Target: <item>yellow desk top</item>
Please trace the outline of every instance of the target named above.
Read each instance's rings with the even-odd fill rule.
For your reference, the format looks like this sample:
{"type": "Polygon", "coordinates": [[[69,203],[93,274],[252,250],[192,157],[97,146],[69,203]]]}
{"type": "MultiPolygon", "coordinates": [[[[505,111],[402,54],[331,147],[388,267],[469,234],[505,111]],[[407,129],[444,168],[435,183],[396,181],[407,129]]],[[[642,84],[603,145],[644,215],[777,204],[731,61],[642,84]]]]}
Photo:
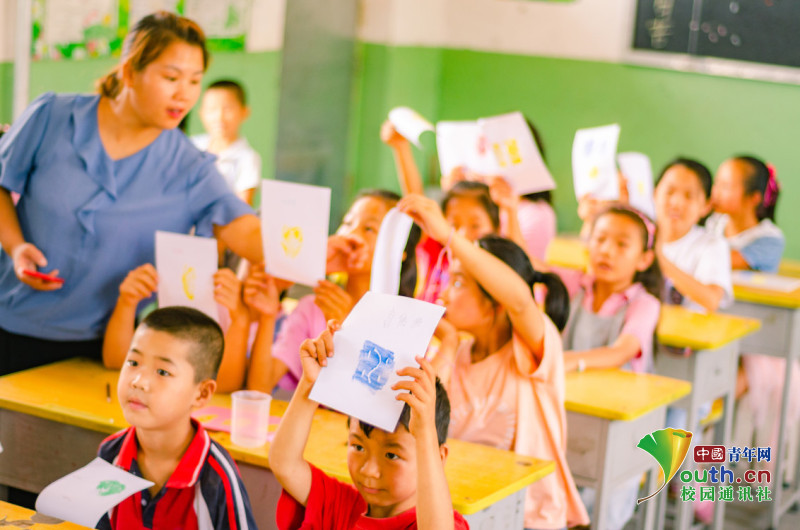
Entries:
{"type": "Polygon", "coordinates": [[[669,346],[700,350],[715,349],[749,334],[759,329],[761,325],[760,320],[716,313],[706,314],[693,312],[680,306],[668,305],[662,305],[660,318],[657,330],[657,338],[660,343],[669,346]]]}
{"type": "Polygon", "coordinates": [[[0,528],[22,528],[34,530],[85,530],[87,527],[68,522],[58,522],[60,520],[41,515],[32,510],[2,501],[0,501],[0,528]]]}
{"type": "Polygon", "coordinates": [[[566,391],[565,408],[570,411],[611,420],[633,420],[659,407],[668,405],[691,392],[691,383],[676,379],[650,374],[638,374],[617,369],[608,370],[588,370],[581,373],[571,372],[566,375],[566,391]]]}
{"type": "Polygon", "coordinates": [[[588,250],[585,245],[577,236],[573,237],[568,237],[560,236],[552,239],[546,250],[545,260],[547,263],[555,266],[581,270],[585,270],[588,264],[588,250]]]}
{"type": "MultiPolygon", "coordinates": [[[[128,427],[117,400],[116,391],[118,371],[107,370],[98,363],[83,359],[73,359],[5,376],[0,378],[0,407],[55,421],[109,434],[128,427]],[[106,383],[111,384],[112,394],[111,404],[106,401],[106,383]]],[[[551,473],[555,468],[554,463],[484,446],[451,439],[447,442],[451,450],[445,467],[455,509],[466,516],[479,511],[551,473]],[[482,466],[475,463],[492,463],[482,466]]],[[[346,460],[346,442],[347,438],[346,417],[333,411],[318,410],[314,418],[305,456],[312,463],[327,473],[341,480],[350,481],[346,460]]],[[[258,466],[268,467],[268,445],[253,449],[233,445],[227,433],[216,432],[211,435],[224,446],[236,460],[258,466]]],[[[231,407],[230,394],[215,394],[209,405],[231,407]]],[[[273,399],[271,414],[279,417],[284,413],[287,403],[273,399]]]]}
{"type": "Polygon", "coordinates": [[[782,259],[779,265],[778,274],[785,276],[796,277],[800,277],[800,261],[788,259],[782,259]]]}
{"type": "Polygon", "coordinates": [[[774,290],[734,284],[734,298],[738,301],[749,302],[763,305],[767,305],[795,309],[800,308],[800,289],[790,292],[783,292],[774,290]]]}

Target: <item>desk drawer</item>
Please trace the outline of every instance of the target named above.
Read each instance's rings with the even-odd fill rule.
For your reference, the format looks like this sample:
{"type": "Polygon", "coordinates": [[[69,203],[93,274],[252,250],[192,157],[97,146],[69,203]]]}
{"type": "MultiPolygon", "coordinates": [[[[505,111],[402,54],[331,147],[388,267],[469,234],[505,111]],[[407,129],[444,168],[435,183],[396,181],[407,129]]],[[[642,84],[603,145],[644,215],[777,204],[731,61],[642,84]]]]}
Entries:
{"type": "Polygon", "coordinates": [[[730,391],[735,382],[736,367],[735,354],[737,343],[724,346],[717,350],[703,350],[686,355],[673,353],[660,346],[655,362],[655,372],[659,375],[680,379],[692,383],[692,392],[698,402],[703,402],[714,399],[730,391]]]}
{"type": "Polygon", "coordinates": [[[607,420],[569,411],[567,411],[567,461],[574,478],[581,484],[591,481],[599,480],[601,466],[605,456],[602,451],[602,445],[607,436],[607,420]]]}

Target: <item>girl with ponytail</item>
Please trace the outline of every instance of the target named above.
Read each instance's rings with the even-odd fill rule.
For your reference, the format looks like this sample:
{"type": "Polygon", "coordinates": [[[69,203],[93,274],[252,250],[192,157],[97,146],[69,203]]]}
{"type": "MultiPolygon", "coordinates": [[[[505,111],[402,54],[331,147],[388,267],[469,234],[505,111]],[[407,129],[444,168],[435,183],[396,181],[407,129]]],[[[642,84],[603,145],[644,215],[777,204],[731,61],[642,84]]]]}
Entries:
{"type": "Polygon", "coordinates": [[[447,310],[437,332],[442,343],[432,362],[447,388],[451,403],[451,437],[554,460],[557,470],[526,490],[525,528],[559,528],[588,523],[588,516],[579,496],[566,461],[566,431],[564,361],[560,334],[569,313],[569,301],[565,287],[556,275],[535,271],[523,249],[511,241],[494,235],[484,236],[473,242],[450,226],[436,203],[420,195],[411,194],[401,200],[397,208],[411,216],[427,235],[444,246],[451,257],[448,282],[440,297],[447,310]],[[543,312],[534,300],[532,287],[541,283],[548,290],[543,312]],[[459,341],[458,332],[468,333],[473,339],[459,341]]]}

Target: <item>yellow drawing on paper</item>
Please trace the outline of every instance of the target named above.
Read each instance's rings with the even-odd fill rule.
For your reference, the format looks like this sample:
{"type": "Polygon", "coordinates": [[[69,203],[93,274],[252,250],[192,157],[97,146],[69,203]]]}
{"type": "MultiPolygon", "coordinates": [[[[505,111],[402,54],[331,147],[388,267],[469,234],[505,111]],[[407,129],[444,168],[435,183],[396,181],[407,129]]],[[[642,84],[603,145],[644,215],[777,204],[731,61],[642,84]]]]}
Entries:
{"type": "Polygon", "coordinates": [[[181,277],[183,289],[186,296],[188,300],[193,300],[195,296],[194,291],[194,285],[196,274],[194,267],[186,265],[183,269],[182,277],[181,277]]]}
{"type": "Polygon", "coordinates": [[[492,146],[497,162],[500,167],[506,167],[505,157],[504,157],[502,149],[499,143],[493,143],[492,146]]]}
{"type": "Polygon", "coordinates": [[[593,166],[590,170],[588,174],[590,179],[596,179],[599,175],[599,169],[597,166],[593,166]]]}
{"type": "Polygon", "coordinates": [[[521,164],[522,160],[517,142],[515,138],[512,138],[506,141],[506,145],[511,162],[512,165],[516,165],[521,164]]]}
{"type": "Polygon", "coordinates": [[[291,227],[284,226],[282,230],[282,237],[281,246],[285,255],[290,258],[296,258],[302,249],[303,241],[303,233],[301,228],[297,226],[291,227]]]}
{"type": "Polygon", "coordinates": [[[645,187],[643,182],[641,181],[640,180],[637,184],[637,188],[639,195],[643,196],[644,194],[645,196],[645,187]]]}

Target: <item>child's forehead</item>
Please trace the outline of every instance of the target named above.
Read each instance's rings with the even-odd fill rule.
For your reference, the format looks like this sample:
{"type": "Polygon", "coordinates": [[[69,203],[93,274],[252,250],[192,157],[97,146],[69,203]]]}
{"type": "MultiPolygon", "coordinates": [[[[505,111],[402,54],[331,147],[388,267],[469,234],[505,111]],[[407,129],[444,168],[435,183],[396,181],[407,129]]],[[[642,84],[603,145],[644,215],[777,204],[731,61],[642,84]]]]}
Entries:
{"type": "Polygon", "coordinates": [[[378,428],[373,428],[367,436],[361,427],[360,421],[353,417],[350,417],[350,425],[349,430],[350,434],[365,440],[369,440],[379,445],[384,446],[389,445],[406,447],[414,444],[414,437],[404,425],[399,424],[393,433],[389,433],[378,428]]]}
{"type": "Polygon", "coordinates": [[[189,355],[193,346],[191,341],[166,331],[148,328],[146,325],[140,325],[135,332],[131,345],[131,350],[141,355],[168,359],[176,364],[181,363],[190,363],[189,355]]]}

